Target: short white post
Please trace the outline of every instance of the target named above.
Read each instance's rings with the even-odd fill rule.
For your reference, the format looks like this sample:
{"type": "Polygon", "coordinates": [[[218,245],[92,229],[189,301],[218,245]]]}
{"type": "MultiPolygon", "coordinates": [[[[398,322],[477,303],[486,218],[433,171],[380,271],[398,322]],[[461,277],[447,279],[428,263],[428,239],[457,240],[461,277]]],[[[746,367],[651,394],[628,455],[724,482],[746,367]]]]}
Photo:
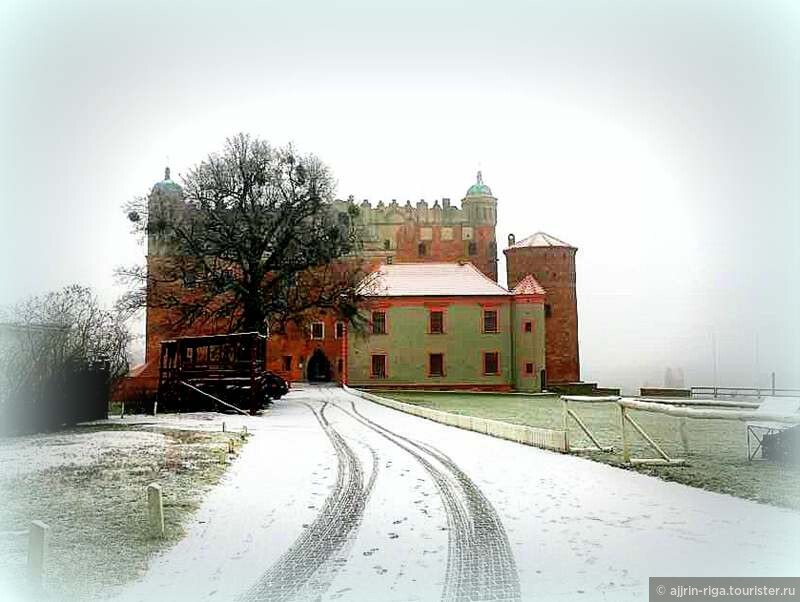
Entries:
{"type": "Polygon", "coordinates": [[[41,586],[43,574],[47,547],[47,543],[50,527],[42,521],[36,520],[31,522],[29,532],[28,565],[29,576],[30,580],[35,587],[41,586]]]}
{"type": "Polygon", "coordinates": [[[125,402],[122,402],[120,415],[120,419],[123,419],[125,415],[125,402]]]}
{"type": "Polygon", "coordinates": [[[568,401],[562,396],[562,427],[565,433],[565,451],[568,452],[570,451],[569,438],[569,423],[568,419],[569,415],[568,410],[568,401]]]}
{"type": "Polygon", "coordinates": [[[165,530],[163,508],[162,490],[160,485],[153,483],[147,486],[148,511],[150,531],[153,536],[159,537],[163,537],[165,530]]]}

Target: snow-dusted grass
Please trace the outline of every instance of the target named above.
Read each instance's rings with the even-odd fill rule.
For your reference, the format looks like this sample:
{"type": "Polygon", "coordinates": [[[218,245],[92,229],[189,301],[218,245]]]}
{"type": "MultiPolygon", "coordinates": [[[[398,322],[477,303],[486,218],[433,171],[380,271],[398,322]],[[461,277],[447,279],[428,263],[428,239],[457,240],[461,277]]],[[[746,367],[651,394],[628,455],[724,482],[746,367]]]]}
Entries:
{"type": "Polygon", "coordinates": [[[16,588],[24,577],[27,540],[25,532],[31,519],[42,520],[51,527],[50,548],[47,556],[45,590],[53,600],[87,600],[139,576],[145,570],[149,556],[180,539],[187,518],[198,506],[205,491],[218,480],[228,465],[228,438],[239,440],[238,434],[221,432],[221,421],[180,420],[173,416],[104,421],[56,433],[0,439],[0,491],[3,497],[0,503],[0,592],[5,590],[2,581],[16,588]],[[163,540],[150,538],[147,529],[146,486],[154,481],[163,487],[166,536],[163,540]]]}
{"type": "MultiPolygon", "coordinates": [[[[632,411],[630,415],[673,457],[685,457],[690,464],[682,467],[635,467],[637,471],[692,486],[785,507],[800,509],[800,467],[783,465],[760,459],[748,462],[745,425],[737,421],[705,420],[688,420],[687,425],[691,452],[684,454],[678,430],[678,419],[653,413],[632,411]]],[[[383,391],[378,394],[399,400],[445,411],[546,428],[562,428],[561,404],[558,397],[506,395],[383,391]]],[[[613,465],[623,466],[621,451],[622,446],[619,410],[615,404],[572,404],[573,408],[603,445],[613,445],[614,453],[580,452],[583,456],[613,465]]],[[[633,457],[658,457],[634,431],[629,429],[633,457]]],[[[570,445],[584,447],[591,445],[576,423],[570,419],[570,445]]]]}

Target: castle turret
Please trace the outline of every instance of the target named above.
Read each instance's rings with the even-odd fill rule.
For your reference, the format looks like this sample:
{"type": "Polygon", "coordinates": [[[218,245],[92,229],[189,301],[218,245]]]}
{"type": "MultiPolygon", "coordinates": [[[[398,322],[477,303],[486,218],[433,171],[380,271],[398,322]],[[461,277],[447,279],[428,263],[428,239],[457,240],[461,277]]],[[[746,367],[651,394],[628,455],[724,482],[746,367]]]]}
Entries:
{"type": "Polygon", "coordinates": [[[148,256],[169,255],[169,250],[166,245],[162,230],[164,224],[176,219],[183,206],[183,191],[180,185],[171,180],[170,168],[166,166],[164,179],[154,185],[148,198],[148,256]]]}
{"type": "Polygon", "coordinates": [[[495,230],[497,219],[497,201],[488,185],[483,182],[482,173],[478,170],[475,184],[471,185],[462,201],[461,206],[467,220],[474,230],[474,239],[468,243],[468,254],[470,260],[492,279],[497,281],[497,247],[495,237],[495,230]]]}
{"type": "Polygon", "coordinates": [[[509,235],[509,247],[503,251],[506,256],[508,288],[513,290],[529,274],[546,290],[545,312],[546,380],[551,383],[576,382],[580,380],[575,258],[577,249],[565,242],[542,232],[538,232],[516,243],[513,235],[509,235]]]}

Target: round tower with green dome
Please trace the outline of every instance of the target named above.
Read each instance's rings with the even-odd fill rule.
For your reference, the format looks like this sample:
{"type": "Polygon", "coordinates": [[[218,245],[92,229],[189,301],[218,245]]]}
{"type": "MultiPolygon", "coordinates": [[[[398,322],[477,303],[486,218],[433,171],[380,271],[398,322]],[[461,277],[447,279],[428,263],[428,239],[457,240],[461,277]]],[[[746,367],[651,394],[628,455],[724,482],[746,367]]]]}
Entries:
{"type": "Polygon", "coordinates": [[[470,186],[462,202],[462,207],[467,213],[471,222],[477,224],[496,225],[496,220],[497,200],[493,195],[491,189],[483,182],[482,173],[478,170],[476,178],[476,183],[470,186]]]}
{"type": "Polygon", "coordinates": [[[170,249],[160,232],[158,226],[160,222],[169,222],[177,217],[183,206],[183,190],[180,185],[171,179],[170,168],[166,166],[164,180],[155,183],[148,198],[148,255],[153,256],[170,255],[170,249]]]}
{"type": "Polygon", "coordinates": [[[467,221],[474,226],[475,240],[472,246],[477,248],[479,257],[475,263],[484,264],[488,267],[493,279],[497,282],[497,247],[495,239],[495,231],[497,220],[497,199],[493,194],[489,186],[483,182],[482,172],[478,170],[475,183],[468,190],[461,202],[461,206],[466,215],[467,221]]]}

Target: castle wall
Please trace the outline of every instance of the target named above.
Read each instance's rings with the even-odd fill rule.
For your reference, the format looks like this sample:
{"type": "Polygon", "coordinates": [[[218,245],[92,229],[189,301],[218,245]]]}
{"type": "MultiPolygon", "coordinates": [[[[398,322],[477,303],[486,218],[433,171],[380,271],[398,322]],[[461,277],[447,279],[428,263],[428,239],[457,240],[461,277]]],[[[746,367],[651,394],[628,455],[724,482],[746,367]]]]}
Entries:
{"type": "Polygon", "coordinates": [[[577,302],[576,289],[575,256],[577,249],[569,247],[520,247],[503,250],[506,256],[508,285],[511,290],[528,274],[532,274],[546,291],[545,321],[546,379],[551,383],[580,381],[577,302]]]}
{"type": "MultiPolygon", "coordinates": [[[[490,196],[476,199],[464,198],[461,208],[450,205],[449,199],[443,199],[442,204],[437,201],[431,207],[423,200],[412,206],[409,201],[403,206],[394,201],[388,204],[381,202],[374,206],[366,200],[358,205],[359,213],[357,221],[363,246],[363,253],[367,258],[376,259],[383,263],[442,262],[469,261],[495,282],[497,281],[497,249],[495,233],[496,219],[496,200],[490,196]]],[[[339,210],[345,210],[349,202],[337,200],[339,210]]]]}

